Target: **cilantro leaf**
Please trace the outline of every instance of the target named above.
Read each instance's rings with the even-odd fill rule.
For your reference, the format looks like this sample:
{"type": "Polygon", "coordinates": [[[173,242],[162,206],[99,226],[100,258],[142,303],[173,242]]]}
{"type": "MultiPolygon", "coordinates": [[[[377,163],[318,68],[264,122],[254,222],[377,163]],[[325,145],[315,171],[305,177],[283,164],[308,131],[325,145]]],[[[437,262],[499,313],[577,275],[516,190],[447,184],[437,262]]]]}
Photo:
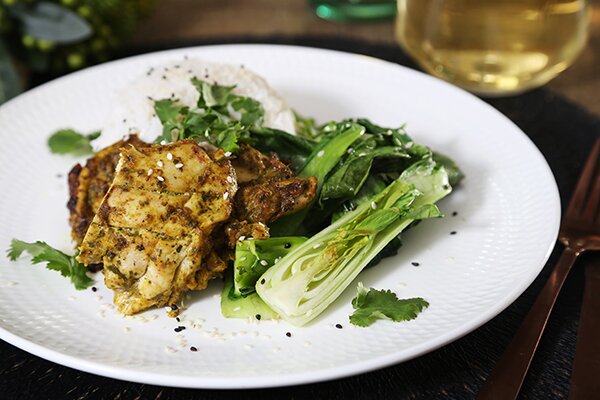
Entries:
{"type": "Polygon", "coordinates": [[[239,96],[232,93],[235,86],[222,86],[193,78],[192,83],[200,95],[196,108],[192,109],[182,105],[175,99],[162,99],[154,102],[154,109],[163,126],[163,134],[155,141],[159,142],[163,141],[172,142],[185,139],[194,139],[206,141],[222,149],[226,152],[237,152],[240,148],[238,142],[249,140],[251,130],[261,129],[264,116],[264,110],[260,102],[248,97],[239,96]]]}
{"type": "Polygon", "coordinates": [[[29,253],[32,257],[31,262],[35,264],[46,262],[46,268],[52,270],[60,272],[62,276],[69,278],[77,290],[85,289],[93,284],[93,280],[86,275],[86,270],[85,266],[77,261],[74,256],[69,256],[60,251],[53,248],[44,242],[38,241],[34,243],[29,243],[15,239],[13,239],[7,252],[7,256],[11,261],[15,261],[19,257],[25,252],[29,253]]]}
{"type": "Polygon", "coordinates": [[[79,154],[85,154],[93,152],[90,142],[100,136],[100,132],[99,131],[86,135],[80,133],[72,129],[62,129],[57,131],[48,138],[48,145],[52,153],[59,154],[66,154],[70,153],[79,154]]]}
{"type": "Polygon", "coordinates": [[[352,305],[355,310],[349,319],[352,324],[362,327],[367,327],[379,319],[388,319],[396,322],[412,320],[423,310],[429,306],[428,302],[421,298],[398,299],[395,293],[388,290],[377,290],[371,287],[368,291],[361,283],[358,283],[358,295],[352,301],[352,305]]]}
{"type": "Polygon", "coordinates": [[[225,106],[232,100],[232,95],[231,93],[235,86],[224,86],[216,84],[211,85],[210,83],[200,80],[196,78],[192,78],[192,83],[196,88],[200,95],[198,103],[198,108],[225,106]]]}

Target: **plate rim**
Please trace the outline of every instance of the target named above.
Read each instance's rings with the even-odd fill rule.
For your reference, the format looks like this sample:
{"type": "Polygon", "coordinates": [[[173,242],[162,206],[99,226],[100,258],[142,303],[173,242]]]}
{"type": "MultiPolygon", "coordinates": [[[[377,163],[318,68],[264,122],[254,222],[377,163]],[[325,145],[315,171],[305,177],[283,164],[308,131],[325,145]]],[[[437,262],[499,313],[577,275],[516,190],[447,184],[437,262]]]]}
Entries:
{"type": "Polygon", "coordinates": [[[315,372],[287,373],[283,375],[266,375],[246,377],[175,376],[114,366],[73,356],[30,341],[0,327],[0,339],[31,354],[67,367],[98,375],[120,380],[171,387],[217,389],[241,389],[278,387],[321,382],[360,374],[383,368],[413,359],[455,341],[477,329],[498,315],[516,300],[536,279],[546,264],[557,242],[561,216],[561,201],[555,177],[544,156],[530,138],[517,125],[501,112],[473,94],[442,80],[424,73],[393,62],[357,53],[306,46],[279,44],[259,44],[232,43],[208,45],[192,46],[146,53],[118,59],[73,72],[40,85],[19,95],[0,106],[1,112],[27,97],[35,96],[37,92],[85,74],[144,59],[207,49],[231,48],[242,47],[248,49],[254,48],[323,53],[334,53],[345,57],[367,59],[371,62],[379,63],[399,69],[405,73],[417,75],[438,85],[443,85],[448,90],[469,96],[475,101],[500,117],[522,135],[522,137],[541,163],[553,184],[551,188],[546,189],[551,192],[554,212],[548,225],[554,233],[539,266],[530,269],[529,274],[506,294],[503,299],[479,314],[476,319],[467,321],[443,335],[421,343],[402,353],[401,357],[394,353],[340,366],[322,368],[315,372]]]}

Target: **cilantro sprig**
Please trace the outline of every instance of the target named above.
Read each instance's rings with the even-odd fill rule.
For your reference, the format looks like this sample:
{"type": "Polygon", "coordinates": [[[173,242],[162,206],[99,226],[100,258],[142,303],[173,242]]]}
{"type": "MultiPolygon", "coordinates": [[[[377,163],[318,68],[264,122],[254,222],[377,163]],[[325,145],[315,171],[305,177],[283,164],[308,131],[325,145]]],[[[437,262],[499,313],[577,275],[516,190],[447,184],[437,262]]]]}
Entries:
{"type": "Polygon", "coordinates": [[[239,150],[239,142],[249,138],[250,130],[261,128],[264,116],[264,109],[259,102],[251,98],[233,94],[234,86],[224,86],[193,78],[192,82],[199,94],[199,100],[195,109],[182,105],[175,99],[161,99],[154,102],[155,111],[163,126],[163,133],[156,141],[174,142],[174,141],[192,138],[204,140],[228,152],[235,152],[239,150]]]}
{"type": "Polygon", "coordinates": [[[55,249],[44,242],[40,241],[33,243],[28,243],[17,239],[13,239],[7,252],[7,256],[12,262],[21,256],[23,252],[29,253],[32,257],[31,262],[34,264],[45,262],[47,269],[60,272],[62,276],[69,278],[77,290],[81,290],[85,289],[93,284],[93,280],[86,275],[86,270],[85,266],[77,261],[74,256],[70,256],[60,251],[55,249]]]}
{"type": "Polygon", "coordinates": [[[78,132],[72,129],[62,129],[57,131],[48,138],[48,145],[52,153],[59,154],[66,154],[71,153],[79,155],[87,154],[92,152],[92,147],[90,142],[100,136],[100,132],[98,131],[86,135],[78,132]]]}
{"type": "Polygon", "coordinates": [[[386,319],[396,322],[412,320],[417,317],[419,313],[429,306],[428,302],[421,298],[398,299],[397,295],[389,290],[377,290],[373,288],[367,289],[359,282],[357,295],[352,301],[352,305],[355,310],[353,314],[349,317],[351,323],[357,326],[364,327],[369,326],[379,319],[386,319]]]}

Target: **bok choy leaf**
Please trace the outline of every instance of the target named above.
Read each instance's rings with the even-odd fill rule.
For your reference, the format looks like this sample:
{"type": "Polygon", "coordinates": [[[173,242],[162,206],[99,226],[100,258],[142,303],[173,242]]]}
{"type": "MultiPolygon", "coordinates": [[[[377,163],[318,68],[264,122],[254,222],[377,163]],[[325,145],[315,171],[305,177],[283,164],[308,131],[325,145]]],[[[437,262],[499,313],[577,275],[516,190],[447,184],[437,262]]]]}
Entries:
{"type": "Polygon", "coordinates": [[[451,190],[445,168],[429,158],[414,164],[406,170],[394,181],[382,191],[360,205],[357,209],[342,216],[333,224],[308,240],[286,256],[262,275],[256,286],[256,291],[265,303],[287,321],[296,325],[304,325],[317,316],[334,301],[353,280],[386,245],[416,220],[441,216],[440,211],[434,203],[448,194],[451,190]]]}

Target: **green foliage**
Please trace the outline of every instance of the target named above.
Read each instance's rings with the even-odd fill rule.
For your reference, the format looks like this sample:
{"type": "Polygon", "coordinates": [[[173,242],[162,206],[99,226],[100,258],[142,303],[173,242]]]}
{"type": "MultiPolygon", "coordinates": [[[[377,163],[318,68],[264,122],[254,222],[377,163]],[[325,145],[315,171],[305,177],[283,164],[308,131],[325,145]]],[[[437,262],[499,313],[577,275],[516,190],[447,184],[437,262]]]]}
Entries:
{"type": "Polygon", "coordinates": [[[86,270],[85,266],[77,261],[74,256],[69,256],[60,251],[53,248],[44,242],[38,241],[34,243],[29,243],[13,239],[7,252],[7,256],[12,262],[21,256],[23,252],[27,252],[32,256],[31,263],[34,264],[45,262],[47,269],[60,272],[62,276],[69,278],[77,290],[81,290],[85,289],[93,284],[93,280],[86,275],[86,270]]]}
{"type": "Polygon", "coordinates": [[[0,104],[19,94],[22,91],[20,79],[16,71],[6,47],[0,38],[0,104]]]}
{"type": "Polygon", "coordinates": [[[261,284],[256,284],[256,291],[265,303],[286,320],[297,325],[304,325],[317,316],[333,302],[362,270],[392,241],[402,232],[417,220],[442,216],[435,204],[438,200],[450,193],[447,174],[442,166],[438,165],[429,158],[417,162],[404,171],[396,180],[356,209],[344,215],[334,223],[310,238],[266,271],[260,278],[261,284]]]}
{"type": "Polygon", "coordinates": [[[239,142],[253,142],[250,138],[250,131],[254,129],[267,130],[261,127],[264,114],[264,110],[259,102],[251,98],[236,95],[232,93],[234,86],[224,86],[193,78],[192,82],[200,94],[196,110],[191,110],[187,107],[179,104],[177,100],[171,99],[164,99],[155,101],[155,111],[163,126],[163,134],[157,138],[157,142],[165,141],[170,142],[186,139],[196,139],[206,141],[228,152],[236,152],[240,149],[239,142]]]}
{"type": "Polygon", "coordinates": [[[269,268],[274,265],[282,258],[301,244],[308,240],[304,237],[280,237],[258,240],[245,240],[237,243],[235,252],[234,269],[234,282],[233,295],[238,296],[245,297],[255,292],[255,287],[261,275],[269,268]]]}
{"type": "Polygon", "coordinates": [[[356,326],[365,327],[369,326],[379,319],[386,319],[396,322],[412,320],[417,317],[419,313],[429,306],[428,302],[421,298],[398,299],[397,295],[389,290],[378,290],[371,288],[368,290],[359,282],[357,295],[352,301],[352,305],[355,310],[353,314],[349,317],[350,322],[356,326]]]}
{"type": "Polygon", "coordinates": [[[92,35],[92,28],[88,22],[74,11],[64,6],[46,1],[31,4],[19,3],[8,9],[9,13],[17,19],[22,25],[22,31],[26,37],[40,40],[44,40],[58,44],[68,44],[85,40],[92,35]]]}
{"type": "Polygon", "coordinates": [[[0,35],[10,46],[9,50],[14,57],[36,72],[62,73],[67,71],[81,68],[94,63],[106,61],[121,44],[131,36],[139,22],[153,7],[157,0],[131,0],[126,1],[112,0],[5,0],[0,3],[0,35]]]}
{"type": "Polygon", "coordinates": [[[52,153],[59,154],[67,154],[69,153],[79,155],[90,153],[92,152],[92,147],[89,143],[101,135],[99,131],[86,135],[80,133],[72,129],[62,129],[57,131],[48,138],[48,145],[52,153]]]}

